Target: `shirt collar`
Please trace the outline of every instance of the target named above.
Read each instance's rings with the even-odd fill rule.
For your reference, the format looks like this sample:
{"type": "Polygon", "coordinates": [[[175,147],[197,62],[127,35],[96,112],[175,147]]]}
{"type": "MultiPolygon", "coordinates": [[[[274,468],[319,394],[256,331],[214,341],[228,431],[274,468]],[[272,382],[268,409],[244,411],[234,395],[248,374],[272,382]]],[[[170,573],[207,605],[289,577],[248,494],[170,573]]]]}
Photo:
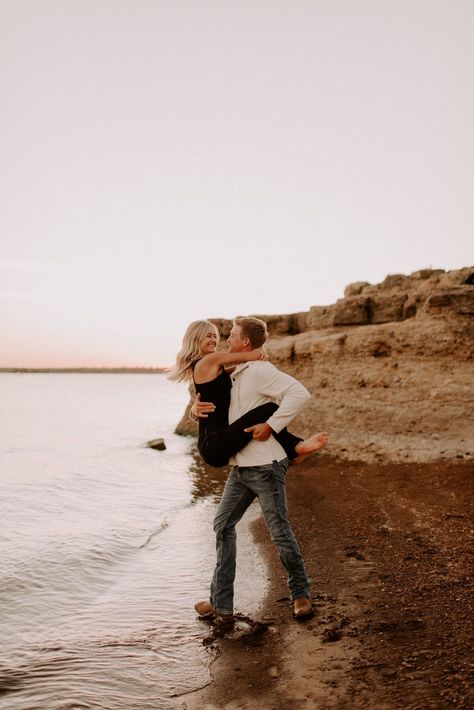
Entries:
{"type": "Polygon", "coordinates": [[[240,373],[248,367],[250,363],[248,362],[244,363],[242,363],[238,364],[232,374],[232,376],[234,376],[240,373]]]}

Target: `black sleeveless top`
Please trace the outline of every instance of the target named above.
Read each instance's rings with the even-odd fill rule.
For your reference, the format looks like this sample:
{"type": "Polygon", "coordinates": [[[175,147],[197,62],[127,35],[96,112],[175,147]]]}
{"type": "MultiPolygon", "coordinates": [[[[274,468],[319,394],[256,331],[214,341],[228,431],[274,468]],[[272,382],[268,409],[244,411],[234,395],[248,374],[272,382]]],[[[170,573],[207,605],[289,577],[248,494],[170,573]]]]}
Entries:
{"type": "Polygon", "coordinates": [[[228,425],[228,415],[230,403],[230,394],[232,385],[230,376],[227,371],[223,369],[219,375],[214,379],[208,382],[199,384],[195,382],[195,386],[196,392],[201,394],[201,401],[206,402],[212,402],[216,408],[214,412],[209,414],[207,418],[199,418],[199,425],[200,431],[211,425],[228,425]]]}

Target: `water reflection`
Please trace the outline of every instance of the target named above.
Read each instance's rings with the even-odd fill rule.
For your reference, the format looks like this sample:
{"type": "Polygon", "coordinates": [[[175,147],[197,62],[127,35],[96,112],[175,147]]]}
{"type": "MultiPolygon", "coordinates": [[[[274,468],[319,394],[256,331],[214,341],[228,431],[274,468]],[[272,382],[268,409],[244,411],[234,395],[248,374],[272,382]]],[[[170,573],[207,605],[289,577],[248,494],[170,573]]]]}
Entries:
{"type": "Polygon", "coordinates": [[[193,502],[203,498],[209,497],[216,502],[220,500],[224,486],[231,469],[230,466],[215,468],[208,465],[204,462],[197,449],[197,445],[193,445],[191,450],[192,460],[189,469],[189,473],[192,484],[192,490],[193,502]]]}

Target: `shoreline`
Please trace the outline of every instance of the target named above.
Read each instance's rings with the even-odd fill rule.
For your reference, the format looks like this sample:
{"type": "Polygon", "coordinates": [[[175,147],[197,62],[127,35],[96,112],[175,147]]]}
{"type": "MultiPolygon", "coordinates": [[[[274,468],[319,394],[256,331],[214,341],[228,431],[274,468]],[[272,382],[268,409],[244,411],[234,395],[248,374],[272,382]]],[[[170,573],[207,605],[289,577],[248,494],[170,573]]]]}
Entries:
{"type": "Polygon", "coordinates": [[[25,368],[15,367],[17,368],[0,367],[0,374],[165,374],[168,368],[126,367],[104,368],[96,367],[60,368],[25,368]]]}
{"type": "MultiPolygon", "coordinates": [[[[371,464],[341,461],[320,456],[289,471],[287,491],[291,521],[312,578],[315,618],[298,623],[293,620],[284,573],[261,519],[251,524],[255,539],[267,563],[271,581],[259,620],[270,625],[265,633],[243,636],[230,634],[216,643],[220,654],[212,665],[213,682],[206,688],[187,697],[183,706],[186,710],[231,708],[277,710],[365,707],[388,710],[450,707],[467,708],[473,703],[470,659],[472,655],[473,579],[469,564],[474,465],[470,462],[437,462],[421,464],[371,464]]],[[[239,577],[236,586],[245,585],[246,580],[239,577]]]]}

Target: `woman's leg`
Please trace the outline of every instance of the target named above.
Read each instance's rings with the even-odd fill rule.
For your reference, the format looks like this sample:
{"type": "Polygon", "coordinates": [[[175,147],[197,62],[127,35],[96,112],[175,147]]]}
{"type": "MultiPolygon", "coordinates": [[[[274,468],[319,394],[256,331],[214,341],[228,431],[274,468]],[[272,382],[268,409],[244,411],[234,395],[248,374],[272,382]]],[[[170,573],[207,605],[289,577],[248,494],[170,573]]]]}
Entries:
{"type": "MultiPolygon", "coordinates": [[[[205,461],[211,466],[218,467],[225,465],[230,457],[234,455],[247,445],[252,440],[252,432],[244,432],[244,429],[266,421],[279,408],[276,403],[269,402],[251,410],[228,426],[216,427],[210,427],[206,429],[199,441],[199,450],[205,461]]],[[[302,440],[293,435],[286,428],[274,435],[285,451],[286,455],[291,459],[296,458],[295,446],[302,440]]]]}
{"type": "Polygon", "coordinates": [[[273,433],[275,438],[285,451],[287,456],[290,461],[294,460],[298,455],[295,448],[299,442],[303,441],[302,438],[293,435],[286,427],[278,433],[273,433]]]}
{"type": "MultiPolygon", "coordinates": [[[[276,403],[267,403],[251,410],[234,422],[228,427],[229,431],[229,437],[238,444],[240,443],[239,431],[254,425],[264,422],[275,412],[278,407],[276,403]]],[[[274,437],[280,444],[285,451],[287,457],[291,460],[297,457],[297,453],[295,452],[295,448],[302,439],[294,435],[285,427],[278,433],[273,432],[274,437]]],[[[247,438],[244,445],[236,449],[233,453],[240,451],[251,439],[251,433],[243,432],[247,438]]]]}

